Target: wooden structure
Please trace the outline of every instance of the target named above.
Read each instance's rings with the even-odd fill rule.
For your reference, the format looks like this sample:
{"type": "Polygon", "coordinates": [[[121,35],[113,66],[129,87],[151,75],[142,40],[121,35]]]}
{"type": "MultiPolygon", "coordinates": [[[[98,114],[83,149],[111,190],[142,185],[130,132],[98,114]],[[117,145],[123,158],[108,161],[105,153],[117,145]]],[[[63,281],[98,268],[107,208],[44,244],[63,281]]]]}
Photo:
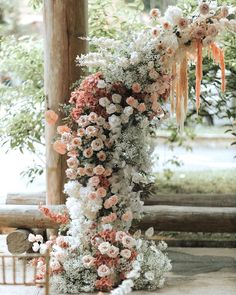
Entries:
{"type": "Polygon", "coordinates": [[[34,286],[39,285],[44,287],[44,295],[49,295],[49,262],[50,260],[49,253],[44,254],[46,255],[38,254],[16,255],[3,255],[5,254],[0,255],[0,269],[2,275],[0,281],[0,285],[4,285],[25,286],[34,286]],[[40,258],[45,258],[45,276],[43,280],[37,280],[37,273],[36,264],[33,268],[33,272],[31,271],[30,275],[30,279],[26,277],[29,275],[28,269],[29,269],[28,263],[30,259],[36,259],[40,258]],[[6,265],[6,260],[10,260],[11,270],[11,277],[6,265]],[[21,273],[23,273],[19,279],[18,275],[17,268],[20,268],[21,273]]]}
{"type": "MultiPolygon", "coordinates": [[[[81,73],[81,69],[77,67],[75,62],[76,56],[86,52],[87,46],[87,42],[78,38],[80,37],[86,37],[88,25],[87,10],[88,0],[44,0],[44,26],[45,54],[44,63],[45,73],[44,77],[45,82],[46,108],[54,111],[58,113],[60,106],[68,101],[72,84],[76,82],[80,77],[81,73]]],[[[57,125],[52,126],[46,123],[45,137],[46,135],[46,174],[47,196],[47,203],[51,205],[61,204],[65,203],[65,199],[63,192],[66,164],[65,157],[61,156],[53,150],[52,141],[55,138],[57,125]]],[[[62,124],[62,114],[60,114],[57,124],[62,124]]]]}

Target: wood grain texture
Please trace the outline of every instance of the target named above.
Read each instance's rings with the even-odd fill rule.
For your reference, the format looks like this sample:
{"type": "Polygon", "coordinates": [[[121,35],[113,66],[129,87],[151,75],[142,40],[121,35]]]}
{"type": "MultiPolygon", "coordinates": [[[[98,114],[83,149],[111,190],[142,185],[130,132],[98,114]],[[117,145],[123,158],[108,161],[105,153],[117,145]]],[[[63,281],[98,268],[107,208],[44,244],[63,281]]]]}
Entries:
{"type": "Polygon", "coordinates": [[[8,251],[13,254],[22,254],[28,251],[29,251],[33,244],[28,241],[28,237],[31,232],[31,231],[24,229],[18,229],[13,232],[9,234],[8,233],[7,240],[8,251]]]}
{"type": "MultiPolygon", "coordinates": [[[[81,70],[75,63],[76,56],[87,51],[87,42],[78,38],[87,36],[88,24],[87,9],[88,1],[84,0],[44,0],[44,51],[45,71],[44,69],[46,104],[46,109],[51,109],[58,113],[60,106],[68,101],[70,94],[70,86],[80,78],[81,70]]],[[[65,197],[63,191],[65,177],[66,161],[65,157],[58,154],[53,150],[52,143],[56,135],[56,127],[62,123],[62,114],[59,114],[59,119],[56,125],[53,126],[46,123],[45,135],[46,139],[46,174],[47,196],[47,203],[53,205],[65,203],[65,197]]]]}
{"type": "Polygon", "coordinates": [[[40,192],[36,193],[15,193],[7,194],[6,203],[6,204],[13,205],[38,205],[43,204],[43,206],[46,202],[46,193],[44,192],[40,192]]]}
{"type": "Polygon", "coordinates": [[[162,231],[168,231],[211,232],[236,232],[236,208],[224,207],[203,207],[181,206],[167,206],[161,205],[159,206],[156,205],[152,206],[145,206],[144,210],[145,214],[139,225],[142,228],[147,228],[154,225],[155,230],[162,231]]]}
{"type": "MultiPolygon", "coordinates": [[[[138,225],[143,229],[153,226],[158,231],[174,231],[207,232],[236,232],[236,208],[224,207],[201,207],[179,206],[159,206],[144,206],[144,211],[145,215],[138,225]]],[[[2,205],[0,208],[0,226],[19,228],[56,228],[59,226],[52,222],[39,211],[38,206],[30,205],[2,205]]],[[[62,209],[63,206],[52,206],[52,209],[62,209]]]]}

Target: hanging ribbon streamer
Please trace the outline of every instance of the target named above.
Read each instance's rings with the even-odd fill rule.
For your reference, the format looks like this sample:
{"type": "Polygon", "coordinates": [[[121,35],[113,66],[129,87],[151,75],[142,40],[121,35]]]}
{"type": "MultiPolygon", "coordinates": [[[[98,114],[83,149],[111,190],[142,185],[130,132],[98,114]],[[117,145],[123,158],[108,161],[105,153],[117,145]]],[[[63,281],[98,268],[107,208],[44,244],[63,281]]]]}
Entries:
{"type": "Polygon", "coordinates": [[[196,71],[196,102],[197,114],[200,106],[200,94],[201,90],[202,72],[202,44],[200,40],[198,40],[197,43],[197,54],[196,71]]]}

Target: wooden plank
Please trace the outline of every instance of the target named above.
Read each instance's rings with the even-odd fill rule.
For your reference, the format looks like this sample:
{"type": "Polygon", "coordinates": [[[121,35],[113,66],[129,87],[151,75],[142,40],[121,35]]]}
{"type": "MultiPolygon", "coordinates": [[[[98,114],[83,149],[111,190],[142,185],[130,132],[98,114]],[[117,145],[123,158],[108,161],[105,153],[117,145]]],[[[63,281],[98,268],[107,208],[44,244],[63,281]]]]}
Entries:
{"type": "Polygon", "coordinates": [[[145,205],[166,205],[187,206],[192,206],[215,207],[236,207],[236,194],[184,194],[176,193],[178,194],[171,193],[169,194],[157,194],[153,196],[146,200],[145,201],[145,205]]]}
{"type": "Polygon", "coordinates": [[[236,232],[236,208],[224,207],[203,207],[181,206],[145,206],[145,215],[139,225],[142,228],[147,228],[154,225],[155,230],[162,231],[168,231],[211,232],[236,232]]]}
{"type": "Polygon", "coordinates": [[[46,193],[44,192],[40,192],[36,193],[13,193],[7,194],[6,203],[6,204],[17,205],[38,205],[43,204],[43,206],[46,202],[46,193]]]}
{"type": "MultiPolygon", "coordinates": [[[[145,215],[138,225],[143,229],[153,226],[158,231],[167,231],[212,232],[236,232],[236,208],[222,207],[223,208],[215,207],[201,207],[179,206],[144,206],[145,215]]],[[[38,206],[30,205],[0,205],[0,226],[18,228],[56,228],[59,226],[52,222],[39,211],[38,206]]],[[[64,206],[52,206],[53,211],[63,207],[64,206]]]]}
{"type": "MultiPolygon", "coordinates": [[[[145,201],[145,205],[166,205],[187,206],[192,206],[215,207],[236,207],[236,194],[177,194],[171,193],[173,194],[158,194],[154,195],[145,201]]],[[[37,193],[21,193],[11,194],[13,193],[7,195],[6,204],[23,205],[34,205],[45,204],[46,200],[46,192],[39,192],[37,193]]]]}
{"type": "MultiPolygon", "coordinates": [[[[70,86],[80,78],[81,70],[75,63],[76,56],[86,52],[87,48],[87,42],[78,38],[87,36],[88,19],[87,12],[88,1],[84,0],[44,0],[44,30],[45,58],[44,56],[45,65],[44,69],[46,104],[46,109],[53,110],[58,113],[60,106],[68,101],[70,94],[70,86]]],[[[63,193],[63,189],[64,185],[66,164],[65,157],[60,155],[53,150],[52,142],[56,135],[56,126],[62,124],[62,114],[59,114],[59,119],[56,125],[50,125],[46,123],[45,135],[46,143],[46,174],[47,196],[47,203],[53,205],[65,203],[65,197],[63,193]]]]}

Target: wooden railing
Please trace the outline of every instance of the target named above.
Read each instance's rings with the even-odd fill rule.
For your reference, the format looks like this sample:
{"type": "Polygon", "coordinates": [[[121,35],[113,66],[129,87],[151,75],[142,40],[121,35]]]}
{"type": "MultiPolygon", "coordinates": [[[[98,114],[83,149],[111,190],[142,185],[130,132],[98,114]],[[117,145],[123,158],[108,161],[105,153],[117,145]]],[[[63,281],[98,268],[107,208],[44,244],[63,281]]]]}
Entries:
{"type": "Polygon", "coordinates": [[[49,259],[50,261],[49,252],[44,255],[40,254],[35,254],[13,255],[8,255],[0,254],[0,285],[13,286],[35,286],[39,285],[44,287],[45,295],[49,295],[49,259]],[[32,266],[29,266],[29,261],[32,259],[36,259],[39,258],[45,258],[45,274],[44,279],[37,279],[37,270],[36,265],[32,266]],[[27,279],[27,274],[29,277],[29,273],[31,278],[27,279]],[[16,271],[20,268],[20,272],[16,271]],[[10,263],[10,269],[9,266],[9,261],[10,263]],[[33,266],[33,271],[32,269],[33,266]]]}

